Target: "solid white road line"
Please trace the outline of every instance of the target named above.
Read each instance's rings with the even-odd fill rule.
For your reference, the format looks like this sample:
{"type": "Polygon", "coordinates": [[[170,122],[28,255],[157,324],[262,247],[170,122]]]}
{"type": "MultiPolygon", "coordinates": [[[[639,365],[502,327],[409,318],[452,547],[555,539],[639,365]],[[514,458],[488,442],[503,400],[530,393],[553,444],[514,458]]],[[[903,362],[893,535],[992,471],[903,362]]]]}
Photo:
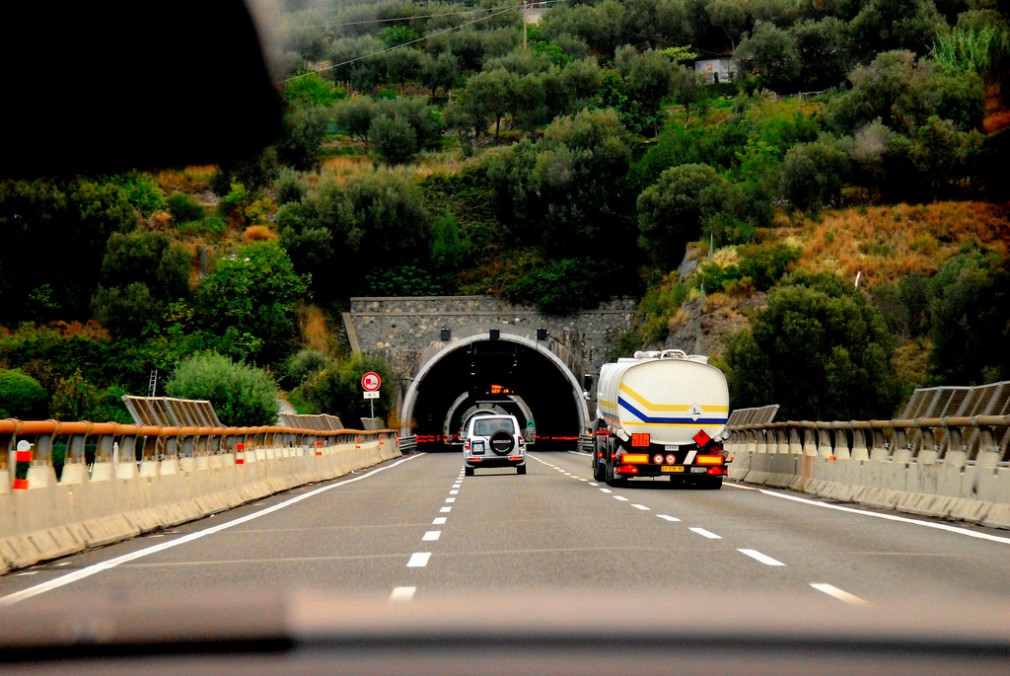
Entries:
{"type": "Polygon", "coordinates": [[[769,566],[784,566],[785,564],[779,561],[756,550],[750,549],[738,549],[738,551],[759,562],[769,566]]]}
{"type": "Polygon", "coordinates": [[[810,583],[811,587],[826,594],[851,605],[871,605],[868,601],[847,592],[827,583],[810,583]]]}
{"type": "Polygon", "coordinates": [[[0,597],[0,607],[12,604],[73,583],[126,563],[197,540],[256,519],[333,489],[368,478],[378,473],[392,468],[426,454],[418,453],[353,478],[320,487],[266,508],[239,518],[156,545],[132,552],[92,565],[32,587],[0,597]]]}
{"type": "Polygon", "coordinates": [[[1006,544],[1010,544],[1010,538],[983,533],[942,523],[935,523],[907,517],[869,511],[838,505],[826,503],[764,489],[759,489],[762,494],[818,507],[862,515],[941,530],[970,537],[1006,544]]]}

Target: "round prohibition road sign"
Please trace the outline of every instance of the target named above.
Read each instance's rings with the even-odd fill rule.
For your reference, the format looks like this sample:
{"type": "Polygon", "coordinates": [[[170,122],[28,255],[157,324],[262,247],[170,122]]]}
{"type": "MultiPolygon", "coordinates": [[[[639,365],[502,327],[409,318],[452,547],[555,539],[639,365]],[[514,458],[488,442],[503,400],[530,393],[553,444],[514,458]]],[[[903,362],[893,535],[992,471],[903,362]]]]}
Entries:
{"type": "Polygon", "coordinates": [[[376,372],[367,372],[362,376],[361,383],[364,390],[370,392],[378,391],[381,385],[381,378],[376,372]]]}

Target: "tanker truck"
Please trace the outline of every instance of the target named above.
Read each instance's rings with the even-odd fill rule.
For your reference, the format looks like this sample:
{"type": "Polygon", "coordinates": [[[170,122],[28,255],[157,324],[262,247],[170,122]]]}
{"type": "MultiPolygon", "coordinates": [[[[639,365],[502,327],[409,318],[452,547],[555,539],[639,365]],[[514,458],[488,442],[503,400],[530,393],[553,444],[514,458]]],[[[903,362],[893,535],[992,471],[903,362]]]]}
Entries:
{"type": "Polygon", "coordinates": [[[674,482],[715,489],[721,488],[729,461],[723,447],[729,410],[728,386],[724,374],[701,355],[689,355],[679,349],[651,352],[636,352],[633,358],[625,358],[601,366],[597,390],[597,415],[592,427],[593,449],[593,478],[611,485],[621,485],[631,478],[653,478],[668,477],[674,482]]]}

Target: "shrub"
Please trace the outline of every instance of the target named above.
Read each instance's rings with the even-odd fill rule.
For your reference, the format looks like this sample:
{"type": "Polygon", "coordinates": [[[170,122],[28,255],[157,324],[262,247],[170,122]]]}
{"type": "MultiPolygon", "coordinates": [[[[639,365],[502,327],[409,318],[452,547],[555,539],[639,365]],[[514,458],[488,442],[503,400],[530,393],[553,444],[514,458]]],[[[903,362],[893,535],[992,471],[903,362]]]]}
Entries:
{"type": "Polygon", "coordinates": [[[0,419],[9,418],[17,418],[31,420],[43,419],[47,417],[47,394],[40,383],[20,369],[0,369],[0,419]]]}
{"type": "Polygon", "coordinates": [[[278,420],[279,406],[278,399],[279,393],[276,383],[265,371],[242,363],[237,363],[226,357],[215,352],[203,352],[181,361],[172,376],[165,384],[165,391],[170,396],[190,399],[209,400],[222,423],[229,426],[244,426],[275,425],[278,420]]]}
{"type": "Polygon", "coordinates": [[[190,195],[185,193],[175,193],[167,198],[166,202],[173,219],[177,223],[181,223],[200,220],[206,215],[203,206],[190,195]]]}

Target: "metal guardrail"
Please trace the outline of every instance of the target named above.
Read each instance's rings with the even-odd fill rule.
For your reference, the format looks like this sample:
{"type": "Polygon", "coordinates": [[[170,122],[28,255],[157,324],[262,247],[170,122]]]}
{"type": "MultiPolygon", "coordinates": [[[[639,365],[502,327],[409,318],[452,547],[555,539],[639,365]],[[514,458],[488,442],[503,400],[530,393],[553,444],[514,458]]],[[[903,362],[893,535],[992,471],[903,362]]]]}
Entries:
{"type": "Polygon", "coordinates": [[[19,442],[26,442],[32,446],[31,465],[51,465],[53,448],[65,449],[65,463],[99,462],[130,458],[140,461],[161,459],[167,457],[196,457],[229,453],[237,449],[252,450],[258,448],[286,446],[313,448],[317,446],[357,441],[378,435],[395,436],[395,430],[312,429],[281,426],[238,427],[154,426],[105,422],[24,421],[16,419],[0,419],[0,471],[10,471],[19,442]]]}
{"type": "Polygon", "coordinates": [[[861,421],[845,421],[825,422],[797,421],[729,426],[729,444],[741,444],[748,449],[761,447],[772,453],[809,453],[815,449],[818,456],[844,458],[866,457],[911,463],[921,461],[937,464],[948,462],[972,464],[983,454],[1000,465],[1010,464],[1010,415],[979,415],[971,416],[861,421]]]}

